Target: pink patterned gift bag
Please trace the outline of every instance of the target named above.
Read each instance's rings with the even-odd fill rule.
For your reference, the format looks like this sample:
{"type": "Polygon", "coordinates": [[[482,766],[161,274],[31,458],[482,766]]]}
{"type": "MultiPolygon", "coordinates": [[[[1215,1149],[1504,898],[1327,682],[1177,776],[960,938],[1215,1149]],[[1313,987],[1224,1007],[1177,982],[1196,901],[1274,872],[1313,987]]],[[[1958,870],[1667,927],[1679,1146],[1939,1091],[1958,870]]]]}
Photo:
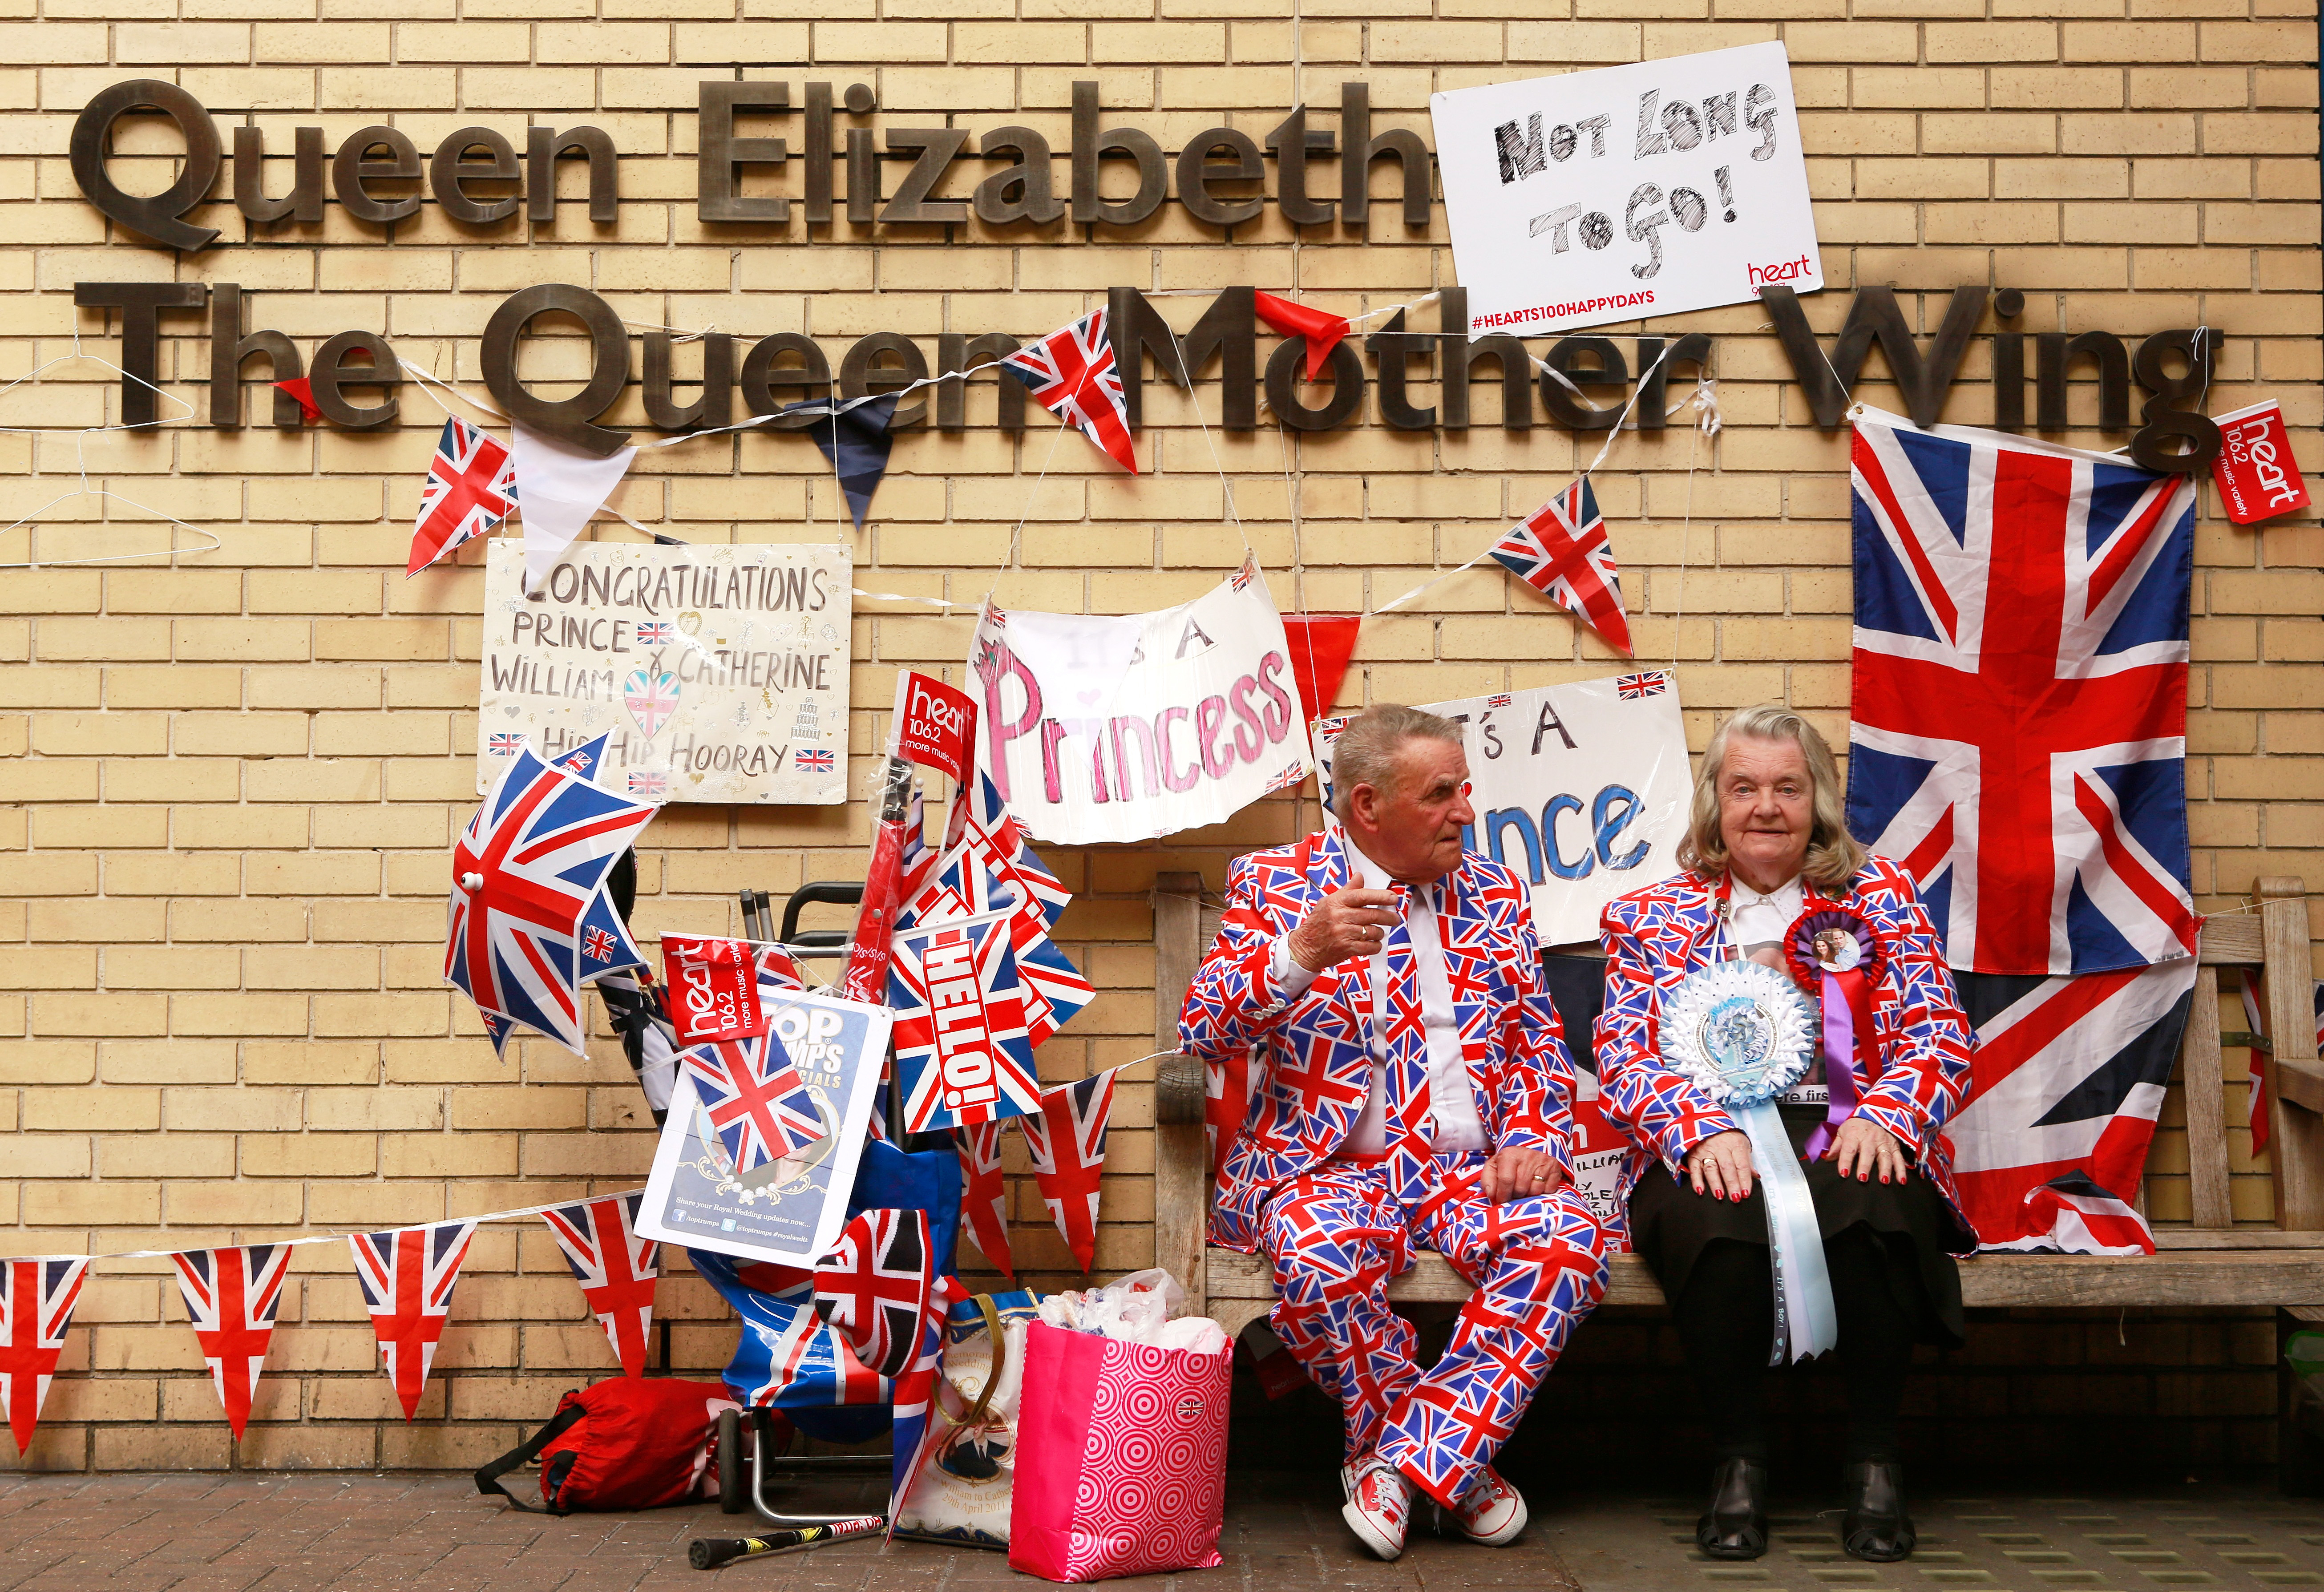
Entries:
{"type": "Polygon", "coordinates": [[[1058,1582],[1078,1582],[1219,1566],[1232,1348],[1213,1355],[1133,1343],[1035,1323],[1029,1329],[1019,1413],[1009,1558],[1011,1568],[1058,1582]]]}

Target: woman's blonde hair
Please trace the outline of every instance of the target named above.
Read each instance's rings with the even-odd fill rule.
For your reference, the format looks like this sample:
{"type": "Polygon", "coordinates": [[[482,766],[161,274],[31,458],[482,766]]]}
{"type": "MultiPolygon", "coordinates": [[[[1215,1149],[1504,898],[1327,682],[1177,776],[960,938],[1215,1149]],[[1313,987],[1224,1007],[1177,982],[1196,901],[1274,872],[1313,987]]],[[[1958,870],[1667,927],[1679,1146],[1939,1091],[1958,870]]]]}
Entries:
{"type": "Polygon", "coordinates": [[[1719,786],[1728,746],[1736,739],[1792,741],[1801,747],[1812,783],[1812,819],[1809,846],[1803,871],[1807,879],[1826,892],[1840,892],[1866,863],[1869,853],[1847,832],[1840,777],[1835,759],[1823,737],[1803,716],[1780,704],[1768,704],[1743,709],[1731,715],[1715,732],[1701,763],[1692,795],[1688,833],[1675,853],[1680,864],[1712,879],[1725,872],[1730,860],[1721,832],[1719,786]]]}

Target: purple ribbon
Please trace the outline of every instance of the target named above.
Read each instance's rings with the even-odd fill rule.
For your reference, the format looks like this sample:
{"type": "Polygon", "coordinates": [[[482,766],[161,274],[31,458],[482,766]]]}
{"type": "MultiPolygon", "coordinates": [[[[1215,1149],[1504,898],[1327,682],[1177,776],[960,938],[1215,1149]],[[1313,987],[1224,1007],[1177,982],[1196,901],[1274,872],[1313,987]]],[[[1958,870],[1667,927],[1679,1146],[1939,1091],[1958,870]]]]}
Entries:
{"type": "Polygon", "coordinates": [[[1821,976],[1822,1034],[1828,1097],[1827,1116],[1810,1138],[1803,1152],[1810,1162],[1822,1158],[1839,1127],[1855,1112],[1858,1101],[1852,1068],[1855,1042],[1853,1013],[1838,975],[1826,971],[1821,976]]]}

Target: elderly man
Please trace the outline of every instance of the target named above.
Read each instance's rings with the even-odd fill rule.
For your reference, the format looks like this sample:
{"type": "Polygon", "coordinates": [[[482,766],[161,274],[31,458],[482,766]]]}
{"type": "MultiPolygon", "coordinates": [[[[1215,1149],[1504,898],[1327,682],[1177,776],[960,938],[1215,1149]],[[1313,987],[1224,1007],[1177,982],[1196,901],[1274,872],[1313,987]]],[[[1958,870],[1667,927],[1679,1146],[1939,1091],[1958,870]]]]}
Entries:
{"type": "Polygon", "coordinates": [[[1340,1398],[1345,1420],[1344,1518],[1366,1546],[1385,1560],[1401,1552],[1415,1486],[1443,1509],[1463,1536],[1495,1546],[1514,1540],[1526,1522],[1524,1500],[1490,1466],[1572,1331],[1600,1298],[1606,1280],[1603,1235],[1572,1184],[1568,1147],[1572,1065],[1542,981],[1526,885],[1504,867],[1462,849],[1473,818],[1461,726],[1410,707],[1380,705],[1352,720],[1336,743],[1333,807],[1342,827],[1236,860],[1219,937],[1194,979],[1181,1017],[1181,1048],[1218,1066],[1248,1050],[1252,1091],[1245,1122],[1224,1158],[1210,1229],[1213,1242],[1271,1258],[1278,1297],[1270,1323],[1312,1377],[1340,1398]],[[1475,1287],[1437,1364],[1425,1373],[1414,1363],[1415,1329],[1389,1311],[1387,1283],[1412,1265],[1415,1244],[1439,1251],[1475,1287]]]}

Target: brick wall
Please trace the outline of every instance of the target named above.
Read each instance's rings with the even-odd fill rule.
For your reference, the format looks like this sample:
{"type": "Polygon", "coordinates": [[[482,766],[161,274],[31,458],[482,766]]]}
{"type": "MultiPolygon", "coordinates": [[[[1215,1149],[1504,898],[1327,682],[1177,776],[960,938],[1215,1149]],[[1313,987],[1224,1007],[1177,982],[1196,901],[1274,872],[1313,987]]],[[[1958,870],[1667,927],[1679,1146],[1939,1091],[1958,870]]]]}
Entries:
{"type": "MultiPolygon", "coordinates": [[[[85,348],[115,356],[117,327],[72,303],[78,280],[235,281],[304,349],[348,327],[387,333],[408,360],[474,382],[479,332],[504,293],[537,281],[590,285],[635,323],[851,339],[866,332],[1038,334],[1101,302],[1109,285],[1191,290],[1246,282],[1352,312],[1451,281],[1441,206],[1424,234],[1379,204],[1367,227],[1197,225],[1174,204],[1139,226],[892,227],[706,226],[694,214],[696,81],[736,75],[874,86],[885,124],[1035,125],[1065,154],[1072,81],[1099,81],[1109,118],[1179,141],[1219,121],[1263,135],[1302,88],[1328,128],[1342,79],[1368,79],[1379,124],[1421,130],[1431,90],[1778,37],[1791,51],[1830,281],[1895,286],[1923,329],[1958,283],[2024,290],[2023,330],[2216,328],[2222,352],[2212,411],[2278,396],[2313,467],[2319,413],[2315,19],[2301,0],[1330,0],[1294,17],[1240,0],[8,0],[0,41],[0,378],[85,348]],[[622,151],[619,224],[461,228],[431,205],[389,230],[345,216],[246,233],[225,178],[197,221],[223,229],[219,246],[180,260],[107,225],[73,189],[68,131],[98,87],[162,76],[268,135],[270,193],[288,187],[291,128],[392,123],[426,151],[454,126],[599,124],[622,151]]],[[[609,1041],[585,1060],[527,1041],[501,1063],[439,976],[447,843],[473,802],[482,569],[472,555],[408,583],[400,574],[437,412],[409,385],[398,429],[293,435],[251,429],[0,437],[0,520],[43,510],[77,471],[221,537],[205,555],[28,572],[26,530],[1,531],[0,891],[0,1246],[15,1253],[185,1247],[460,1216],[639,1182],[651,1150],[639,1096],[609,1041]]],[[[1099,614],[1163,606],[1204,589],[1239,559],[1210,447],[1283,606],[1355,611],[1462,563],[1595,451],[1561,428],[1405,433],[1362,422],[1321,437],[1225,433],[1203,432],[1182,399],[1148,388],[1149,477],[1130,483],[1069,440],[1034,493],[1051,438],[997,431],[980,382],[968,432],[902,438],[868,530],[844,533],[870,588],[1099,614]]],[[[235,1449],[161,1264],[111,1262],[91,1280],[30,1467],[473,1465],[611,1362],[543,1229],[526,1222],[481,1230],[420,1420],[398,1421],[341,1247],[300,1249],[254,1426],[235,1449]]],[[[1723,710],[1780,696],[1845,738],[1849,594],[1845,436],[1816,431],[1757,306],[1648,325],[1716,332],[1724,433],[1621,438],[1599,480],[1641,659],[1674,658],[1697,747],[1723,710]]],[[[2310,518],[2234,529],[2208,493],[2199,539],[2189,774],[2199,905],[2232,906],[2262,872],[2324,877],[2321,538],[2310,518]]],[[[1296,833],[1288,799],[1164,843],[1046,854],[1077,892],[1063,935],[1102,994],[1041,1056],[1056,1080],[1132,1060],[1151,1050],[1150,879],[1296,833]]],[[[1342,700],[1428,700],[1605,674],[1611,656],[1497,572],[1472,572],[1367,629],[1342,700]]],[[[732,893],[861,871],[862,802],[844,810],[673,807],[641,849],[641,928],[738,931],[732,893]]],[[[803,437],[762,436],[645,455],[616,502],[630,517],[690,541],[833,539],[837,510],[822,460],[803,437]]],[[[960,672],[970,621],[872,603],[854,620],[853,788],[863,790],[897,664],[960,672]]],[[[1148,1258],[1150,1099],[1133,1082],[1119,1101],[1099,1262],[1115,1271],[1148,1258]]],[[[42,558],[149,553],[167,543],[151,511],[79,500],[42,513],[42,558]]],[[[81,363],[0,398],[0,424],[97,424],[118,410],[113,373],[81,363]]],[[[706,1372],[724,1360],[733,1328],[682,1265],[660,1294],[672,1366],[706,1372]]],[[[1016,1238],[1039,1284],[1064,1283],[1065,1256],[1025,1182],[1016,1238]]],[[[201,405],[208,348],[172,317],[161,365],[170,392],[201,405]]],[[[1946,419],[1988,422],[1988,314],[1946,419]]],[[[162,188],[164,139],[124,128],[124,186],[162,188]]],[[[2154,1210],[2183,1214],[2183,1149],[2165,1131],[2154,1210]]],[[[2264,1218],[2264,1165],[2238,1160],[2238,1213],[2264,1218]]],[[[1900,408],[1877,354],[1858,396],[1900,408]]],[[[1827,336],[1847,307],[1839,290],[1806,303],[1827,336]]],[[[554,345],[532,351],[529,375],[576,373],[554,345]]],[[[1155,299],[1182,327],[1207,300],[1155,299]]]]}

